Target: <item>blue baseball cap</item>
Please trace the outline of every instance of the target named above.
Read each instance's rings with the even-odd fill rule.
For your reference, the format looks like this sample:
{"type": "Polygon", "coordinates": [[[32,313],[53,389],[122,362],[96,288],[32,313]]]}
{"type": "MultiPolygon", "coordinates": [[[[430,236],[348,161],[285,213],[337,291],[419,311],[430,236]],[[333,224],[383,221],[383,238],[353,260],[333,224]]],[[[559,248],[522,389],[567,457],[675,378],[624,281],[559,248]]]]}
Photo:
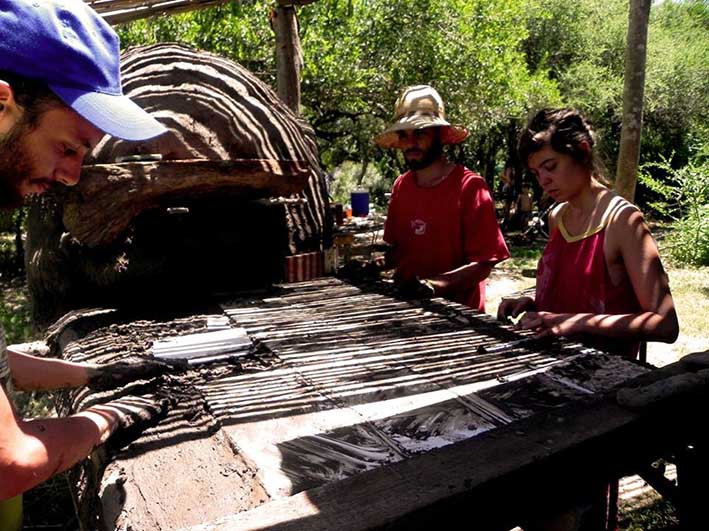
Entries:
{"type": "Polygon", "coordinates": [[[119,40],[117,35],[107,22],[81,0],[0,0],[0,69],[43,82],[66,104],[99,129],[113,136],[128,140],[144,140],[166,132],[165,127],[123,94],[121,85],[119,40]]]}

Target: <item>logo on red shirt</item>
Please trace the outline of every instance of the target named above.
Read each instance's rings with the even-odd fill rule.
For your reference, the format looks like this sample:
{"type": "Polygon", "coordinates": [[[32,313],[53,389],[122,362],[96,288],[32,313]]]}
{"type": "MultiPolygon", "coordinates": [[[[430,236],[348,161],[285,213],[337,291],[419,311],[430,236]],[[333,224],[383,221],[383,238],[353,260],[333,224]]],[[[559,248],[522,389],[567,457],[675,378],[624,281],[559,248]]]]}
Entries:
{"type": "Polygon", "coordinates": [[[426,234],[426,222],[422,220],[418,219],[411,221],[411,228],[412,228],[415,235],[422,235],[426,234]]]}

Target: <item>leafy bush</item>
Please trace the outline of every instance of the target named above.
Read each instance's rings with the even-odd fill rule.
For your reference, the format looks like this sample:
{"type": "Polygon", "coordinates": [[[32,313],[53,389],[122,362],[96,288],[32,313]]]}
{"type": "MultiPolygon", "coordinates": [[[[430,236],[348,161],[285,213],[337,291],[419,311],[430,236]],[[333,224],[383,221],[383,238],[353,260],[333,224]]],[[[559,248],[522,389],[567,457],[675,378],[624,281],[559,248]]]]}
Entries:
{"type": "Polygon", "coordinates": [[[638,181],[663,199],[661,201],[649,202],[649,206],[662,215],[672,219],[671,229],[666,239],[666,244],[671,258],[677,263],[696,266],[709,265],[709,160],[691,161],[684,167],[676,169],[671,166],[671,159],[662,158],[660,162],[643,164],[638,181]]]}

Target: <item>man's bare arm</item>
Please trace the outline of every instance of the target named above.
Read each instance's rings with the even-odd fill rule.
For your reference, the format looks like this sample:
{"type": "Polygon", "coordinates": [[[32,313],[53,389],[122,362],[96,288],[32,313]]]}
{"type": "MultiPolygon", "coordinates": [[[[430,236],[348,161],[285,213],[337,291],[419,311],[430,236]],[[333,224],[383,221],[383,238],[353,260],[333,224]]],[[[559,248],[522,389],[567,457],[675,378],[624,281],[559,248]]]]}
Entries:
{"type": "Polygon", "coordinates": [[[90,376],[88,366],[57,359],[37,357],[20,351],[21,345],[10,345],[6,348],[14,386],[21,390],[47,390],[77,387],[87,384],[90,376]]]}
{"type": "Polygon", "coordinates": [[[125,361],[115,362],[102,365],[82,364],[51,358],[46,358],[30,355],[22,351],[23,345],[8,345],[7,351],[13,382],[16,388],[22,390],[48,390],[70,388],[86,385],[95,389],[108,389],[122,386],[139,379],[151,379],[167,373],[177,373],[185,371],[187,366],[178,362],[170,363],[148,358],[135,358],[125,361]]]}
{"type": "Polygon", "coordinates": [[[167,410],[167,404],[138,397],[128,397],[104,404],[93,406],[84,411],[65,418],[26,420],[18,418],[11,405],[4,388],[0,384],[0,500],[9,499],[45,481],[54,475],[71,467],[88,456],[94,447],[105,442],[117,429],[135,426],[140,422],[149,422],[167,410]]]}
{"type": "Polygon", "coordinates": [[[436,295],[445,295],[469,289],[488,277],[496,262],[473,262],[460,267],[448,272],[425,279],[433,285],[436,295]]]}

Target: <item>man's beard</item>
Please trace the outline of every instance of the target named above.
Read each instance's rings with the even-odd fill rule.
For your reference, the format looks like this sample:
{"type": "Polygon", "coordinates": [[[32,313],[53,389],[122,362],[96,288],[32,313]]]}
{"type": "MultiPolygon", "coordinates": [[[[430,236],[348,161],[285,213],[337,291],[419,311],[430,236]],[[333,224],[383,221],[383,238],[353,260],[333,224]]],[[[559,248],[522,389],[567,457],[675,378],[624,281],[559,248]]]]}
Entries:
{"type": "Polygon", "coordinates": [[[26,124],[18,123],[10,132],[0,138],[0,209],[14,209],[23,205],[23,196],[21,192],[21,183],[29,182],[34,168],[34,164],[25,147],[26,136],[30,129],[26,124]]]}
{"type": "MultiPolygon", "coordinates": [[[[404,157],[406,164],[409,169],[414,171],[423,169],[428,167],[436,161],[443,153],[443,146],[438,138],[434,138],[433,142],[427,150],[422,152],[424,154],[420,159],[410,160],[406,157],[406,153],[413,150],[408,150],[404,152],[404,157]]],[[[414,151],[418,151],[415,148],[414,151]]]]}

